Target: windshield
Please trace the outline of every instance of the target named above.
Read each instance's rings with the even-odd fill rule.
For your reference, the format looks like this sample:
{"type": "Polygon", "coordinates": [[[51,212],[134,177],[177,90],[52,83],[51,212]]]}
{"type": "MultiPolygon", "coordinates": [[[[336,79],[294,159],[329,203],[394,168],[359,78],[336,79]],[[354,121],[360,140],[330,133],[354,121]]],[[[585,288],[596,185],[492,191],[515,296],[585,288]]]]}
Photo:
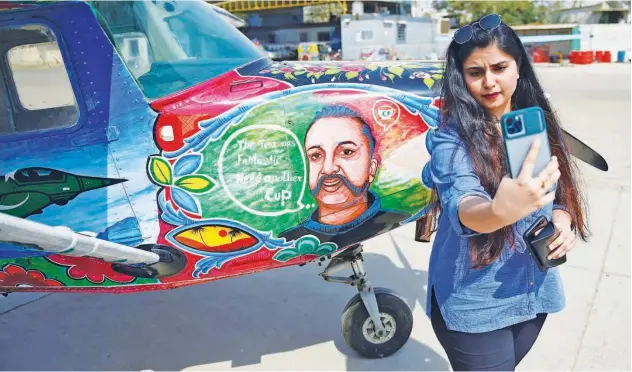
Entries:
{"type": "Polygon", "coordinates": [[[151,99],[159,98],[187,88],[265,56],[249,39],[233,26],[209,4],[203,1],[186,1],[95,1],[90,3],[106,32],[111,39],[125,63],[138,82],[145,95],[151,99]]]}

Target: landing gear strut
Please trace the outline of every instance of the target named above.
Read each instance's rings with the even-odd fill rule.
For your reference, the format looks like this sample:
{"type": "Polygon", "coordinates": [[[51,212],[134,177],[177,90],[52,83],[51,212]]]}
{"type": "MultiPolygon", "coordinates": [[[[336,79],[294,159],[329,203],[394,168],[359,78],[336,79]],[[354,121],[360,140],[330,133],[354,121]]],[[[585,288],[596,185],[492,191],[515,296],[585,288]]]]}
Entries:
{"type": "Polygon", "coordinates": [[[354,285],[360,292],[352,298],[343,310],[342,319],[342,331],[346,344],[363,356],[369,358],[381,358],[392,354],[399,350],[407,341],[411,334],[413,322],[412,311],[403,297],[391,290],[372,286],[369,281],[363,264],[362,251],[362,246],[358,244],[347,249],[332,259],[326,269],[320,274],[326,281],[354,285]],[[348,277],[332,276],[332,274],[346,268],[350,268],[354,273],[348,277]]]}

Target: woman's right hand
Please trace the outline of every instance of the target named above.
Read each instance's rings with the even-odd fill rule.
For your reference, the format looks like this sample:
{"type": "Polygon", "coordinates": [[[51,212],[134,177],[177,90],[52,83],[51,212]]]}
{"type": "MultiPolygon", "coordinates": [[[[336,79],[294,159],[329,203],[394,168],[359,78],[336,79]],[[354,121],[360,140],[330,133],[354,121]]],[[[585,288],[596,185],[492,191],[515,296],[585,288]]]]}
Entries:
{"type": "Polygon", "coordinates": [[[522,165],[520,173],[516,179],[512,179],[506,176],[502,179],[491,203],[491,208],[494,214],[502,221],[504,226],[511,225],[535,211],[554,201],[555,195],[554,191],[549,192],[560,177],[560,173],[557,158],[553,156],[548,164],[542,172],[534,177],[532,177],[536,159],[540,146],[540,140],[536,139],[532,144],[530,149],[522,165]]]}

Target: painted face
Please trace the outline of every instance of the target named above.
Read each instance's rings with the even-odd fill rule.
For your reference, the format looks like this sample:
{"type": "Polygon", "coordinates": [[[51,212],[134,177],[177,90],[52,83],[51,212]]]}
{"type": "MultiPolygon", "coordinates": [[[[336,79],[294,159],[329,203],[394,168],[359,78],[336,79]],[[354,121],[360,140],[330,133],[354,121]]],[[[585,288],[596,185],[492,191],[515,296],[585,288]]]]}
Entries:
{"type": "Polygon", "coordinates": [[[513,57],[499,49],[494,43],[486,48],[476,48],[464,62],[463,69],[465,83],[470,94],[477,102],[498,117],[505,113],[510,111],[511,105],[511,98],[517,86],[518,72],[517,64],[513,57]]]}
{"type": "Polygon", "coordinates": [[[369,140],[363,131],[361,123],[355,119],[344,117],[331,117],[317,120],[312,126],[306,135],[305,144],[309,167],[309,185],[313,195],[319,204],[342,209],[353,203],[367,192],[369,184],[373,181],[377,168],[377,161],[371,158],[369,140]]]}

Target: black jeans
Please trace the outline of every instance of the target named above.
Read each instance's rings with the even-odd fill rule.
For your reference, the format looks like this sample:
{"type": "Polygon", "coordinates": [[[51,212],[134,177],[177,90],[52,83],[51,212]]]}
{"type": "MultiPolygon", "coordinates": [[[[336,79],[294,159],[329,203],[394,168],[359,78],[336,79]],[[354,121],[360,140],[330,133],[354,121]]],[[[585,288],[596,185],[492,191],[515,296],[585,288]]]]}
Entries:
{"type": "Polygon", "coordinates": [[[451,366],[454,371],[490,370],[513,371],[535,343],[546,318],[546,314],[540,314],[534,319],[493,331],[481,333],[467,333],[448,330],[438,307],[433,290],[432,301],[431,320],[434,331],[437,337],[448,356],[451,366]]]}

